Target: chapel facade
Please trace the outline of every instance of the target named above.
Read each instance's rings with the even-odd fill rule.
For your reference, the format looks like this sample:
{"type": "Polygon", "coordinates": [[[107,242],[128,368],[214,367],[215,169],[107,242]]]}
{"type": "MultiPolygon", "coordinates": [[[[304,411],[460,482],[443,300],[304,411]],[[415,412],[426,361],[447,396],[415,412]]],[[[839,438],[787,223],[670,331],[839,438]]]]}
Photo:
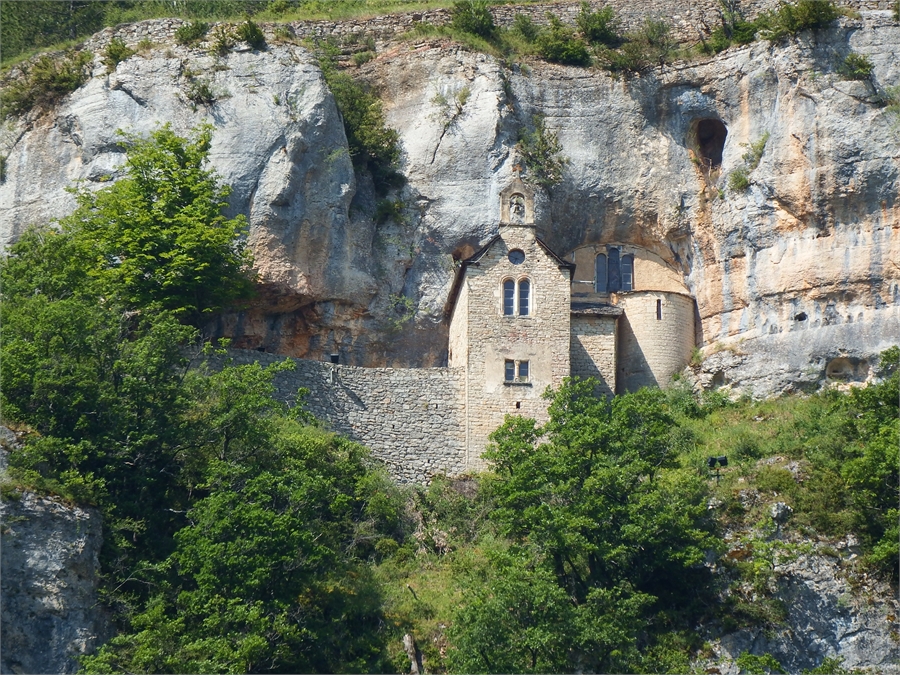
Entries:
{"type": "Polygon", "coordinates": [[[558,388],[566,376],[595,377],[603,394],[610,395],[665,384],[689,362],[695,343],[695,303],[683,282],[682,274],[653,252],[634,245],[606,242],[581,246],[561,257],[540,238],[534,223],[534,192],[517,177],[501,194],[499,233],[460,266],[448,303],[449,329],[448,367],[463,374],[462,403],[467,466],[470,470],[484,468],[480,456],[488,442],[488,436],[510,414],[534,417],[539,423],[547,420],[547,401],[541,397],[547,387],[558,388]]]}

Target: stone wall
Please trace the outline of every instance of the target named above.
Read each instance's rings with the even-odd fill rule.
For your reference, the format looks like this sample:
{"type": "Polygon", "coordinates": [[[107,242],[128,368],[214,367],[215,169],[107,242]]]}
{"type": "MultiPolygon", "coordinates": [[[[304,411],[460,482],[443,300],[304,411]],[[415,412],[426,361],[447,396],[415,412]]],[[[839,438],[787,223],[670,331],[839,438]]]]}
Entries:
{"type": "MultiPolygon", "coordinates": [[[[654,0],[638,3],[627,0],[590,0],[594,10],[606,5],[613,7],[622,24],[623,32],[639,28],[646,17],[665,20],[672,27],[672,35],[679,41],[695,41],[719,24],[719,4],[717,0],[654,0]]],[[[436,10],[408,12],[376,17],[333,21],[295,21],[286,24],[297,39],[336,39],[344,43],[351,43],[364,36],[380,41],[389,41],[413,29],[417,23],[424,22],[443,26],[451,22],[449,13],[445,8],[436,10]]],[[[98,33],[87,41],[86,48],[99,52],[114,36],[122,39],[131,47],[143,40],[158,43],[174,42],[174,33],[184,21],[180,19],[158,19],[108,28],[98,33]]],[[[573,24],[580,10],[580,0],[522,5],[500,5],[490,8],[497,24],[506,27],[511,25],[517,14],[527,15],[537,24],[548,24],[547,12],[558,15],[564,23],[573,24]]],[[[838,0],[837,5],[856,10],[890,10],[893,0],[838,0]]],[[[774,9],[780,4],[780,0],[742,0],[741,7],[749,19],[763,11],[774,9]]],[[[269,40],[279,40],[276,30],[281,24],[261,22],[261,26],[269,40]]]]}
{"type": "Polygon", "coordinates": [[[695,343],[695,313],[694,300],[686,295],[653,291],[620,293],[617,304],[626,313],[619,319],[619,365],[617,381],[618,393],[634,391],[643,386],[665,386],[670,381],[673,374],[682,370],[689,362],[695,343]]]}
{"type": "MultiPolygon", "coordinates": [[[[294,370],[279,373],[275,379],[276,397],[292,404],[300,387],[309,389],[306,408],[335,431],[369,447],[375,456],[386,464],[391,474],[401,482],[426,482],[435,474],[459,475],[467,470],[464,440],[463,373],[460,369],[440,368],[363,368],[292,358],[294,370]]],[[[235,365],[258,363],[263,366],[284,361],[286,357],[245,350],[230,350],[229,354],[235,365]]]]}
{"type": "Polygon", "coordinates": [[[610,397],[616,392],[616,377],[617,321],[615,316],[571,315],[571,345],[570,349],[571,375],[583,378],[594,377],[601,381],[600,393],[610,397]]]}

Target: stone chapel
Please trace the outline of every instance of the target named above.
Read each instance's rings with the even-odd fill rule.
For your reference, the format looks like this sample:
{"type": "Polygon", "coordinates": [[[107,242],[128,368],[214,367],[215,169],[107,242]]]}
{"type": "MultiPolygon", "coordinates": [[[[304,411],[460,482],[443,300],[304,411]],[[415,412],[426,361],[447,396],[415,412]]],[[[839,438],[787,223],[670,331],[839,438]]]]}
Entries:
{"type": "Polygon", "coordinates": [[[545,421],[547,402],[541,396],[548,386],[558,388],[566,376],[595,377],[606,395],[632,391],[642,386],[664,385],[689,362],[695,342],[695,304],[683,282],[682,274],[645,248],[613,242],[580,247],[561,257],[542,242],[534,222],[534,193],[517,177],[501,194],[499,231],[483,248],[461,264],[448,301],[449,333],[448,366],[463,373],[464,444],[468,448],[485,448],[489,434],[501,424],[506,414],[519,414],[545,421]]]}

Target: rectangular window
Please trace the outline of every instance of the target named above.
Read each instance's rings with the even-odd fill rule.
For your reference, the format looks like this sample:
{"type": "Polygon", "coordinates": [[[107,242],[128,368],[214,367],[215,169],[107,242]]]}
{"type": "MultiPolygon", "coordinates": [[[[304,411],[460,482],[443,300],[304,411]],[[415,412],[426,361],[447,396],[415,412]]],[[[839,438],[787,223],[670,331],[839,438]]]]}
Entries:
{"type": "Polygon", "coordinates": [[[622,291],[633,291],[634,271],[634,256],[630,254],[621,257],[621,275],[622,291]]]}
{"type": "Polygon", "coordinates": [[[525,316],[529,315],[530,303],[530,282],[527,280],[521,280],[519,283],[519,316],[525,316]]]}
{"type": "Polygon", "coordinates": [[[656,316],[657,320],[661,320],[662,316],[661,299],[657,299],[656,302],[656,316]]]}
{"type": "Polygon", "coordinates": [[[510,316],[514,315],[515,301],[515,282],[511,280],[505,280],[503,286],[503,315],[510,316]]]}
{"type": "Polygon", "coordinates": [[[529,361],[518,361],[518,374],[517,381],[522,382],[528,382],[529,378],[529,361]]]}
{"type": "Polygon", "coordinates": [[[515,381],[515,376],[516,372],[515,363],[513,360],[505,360],[505,381],[510,382],[515,381]]]}
{"type": "Polygon", "coordinates": [[[595,261],[595,288],[597,293],[607,293],[607,256],[604,254],[598,254],[595,261]]]}

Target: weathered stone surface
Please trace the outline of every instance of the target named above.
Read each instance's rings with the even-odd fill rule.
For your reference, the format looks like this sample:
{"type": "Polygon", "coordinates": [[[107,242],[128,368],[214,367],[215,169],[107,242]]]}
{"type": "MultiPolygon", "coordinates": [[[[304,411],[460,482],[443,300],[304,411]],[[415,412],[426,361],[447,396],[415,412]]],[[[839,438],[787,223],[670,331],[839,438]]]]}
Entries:
{"type": "Polygon", "coordinates": [[[0,503],[0,533],[2,537],[2,610],[0,614],[2,650],[0,673],[75,673],[78,668],[76,657],[92,650],[110,635],[110,627],[97,598],[98,553],[102,544],[101,519],[96,511],[62,504],[54,500],[22,492],[20,498],[0,503]]]}
{"type": "Polygon", "coordinates": [[[784,625],[769,630],[758,628],[741,630],[710,641],[715,657],[699,665],[717,668],[722,675],[738,675],[740,670],[733,661],[744,652],[759,656],[772,654],[787,672],[796,673],[819,666],[826,657],[841,659],[843,668],[875,673],[900,673],[900,648],[897,617],[900,606],[890,588],[854,568],[855,550],[851,537],[838,544],[839,556],[816,554],[802,555],[795,560],[776,569],[777,589],[774,595],[784,603],[788,613],[784,625]]]}
{"type": "Polygon", "coordinates": [[[238,51],[216,60],[197,50],[172,46],[126,60],[108,77],[97,60],[94,78],[53,113],[6,131],[2,143],[9,154],[7,183],[0,185],[2,240],[9,241],[28,223],[63,215],[73,202],[62,188],[78,177],[93,183],[120,170],[122,155],[112,146],[116,126],[143,132],[168,119],[181,132],[205,119],[216,126],[212,164],[235,189],[232,210],[249,213],[250,239],[268,293],[250,311],[223,319],[213,330],[236,338],[235,345],[315,358],[337,350],[346,364],[438,366],[446,362],[447,332],[443,311],[454,269],[450,255],[465,258],[497,232],[496,194],[511,179],[517,138],[536,113],[559,138],[568,161],[562,183],[536,199],[537,222],[550,247],[564,254],[588,242],[639,244],[682,272],[687,289],[697,298],[701,344],[710,352],[730,348],[741,358],[709,381],[729,380],[735,390],[764,395],[817,385],[830,361],[843,356],[868,363],[900,334],[900,204],[897,200],[900,144],[894,121],[870,94],[900,83],[900,28],[887,11],[863,11],[860,19],[841,18],[831,29],[790,38],[778,45],[761,42],[729,50],[714,58],[664,67],[621,81],[599,71],[532,63],[507,69],[494,59],[439,43],[393,43],[356,73],[374,84],[385,101],[388,124],[400,132],[407,185],[398,195],[407,205],[402,223],[374,224],[375,195],[368,181],[354,180],[338,116],[315,65],[300,47],[276,46],[264,53],[238,51]],[[719,119],[727,126],[721,169],[708,175],[691,161],[697,121],[719,119]],[[223,93],[215,104],[195,110],[184,98],[187,65],[223,93]],[[727,175],[745,164],[747,145],[770,135],[746,193],[727,188],[727,175]],[[835,72],[849,50],[868,56],[874,64],[872,84],[845,82],[835,72]]]}

